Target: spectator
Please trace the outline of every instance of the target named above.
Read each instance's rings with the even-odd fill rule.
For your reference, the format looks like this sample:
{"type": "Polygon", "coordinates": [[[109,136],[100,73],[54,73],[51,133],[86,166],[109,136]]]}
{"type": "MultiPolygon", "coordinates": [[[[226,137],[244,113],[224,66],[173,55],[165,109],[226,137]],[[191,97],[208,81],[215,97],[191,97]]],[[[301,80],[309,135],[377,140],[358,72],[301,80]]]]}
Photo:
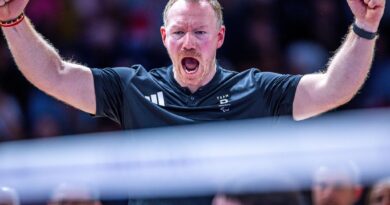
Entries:
{"type": "Polygon", "coordinates": [[[350,163],[346,165],[326,166],[321,167],[315,172],[314,177],[312,191],[312,195],[313,205],[352,205],[356,203],[360,198],[362,192],[362,188],[360,184],[358,175],[357,170],[354,165],[350,163]]]}
{"type": "Polygon", "coordinates": [[[376,183],[369,192],[368,198],[367,205],[390,205],[390,178],[385,178],[376,183]]]}

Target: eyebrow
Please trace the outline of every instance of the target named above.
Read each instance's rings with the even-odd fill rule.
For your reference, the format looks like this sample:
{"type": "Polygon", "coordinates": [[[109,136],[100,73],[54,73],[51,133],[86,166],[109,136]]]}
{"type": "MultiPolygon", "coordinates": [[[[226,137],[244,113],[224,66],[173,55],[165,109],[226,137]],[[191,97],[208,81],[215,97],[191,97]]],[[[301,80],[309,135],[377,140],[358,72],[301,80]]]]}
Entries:
{"type": "MultiPolygon", "coordinates": [[[[186,26],[176,24],[174,25],[172,25],[171,28],[174,29],[180,29],[186,26]]],[[[203,29],[207,28],[207,25],[203,25],[195,27],[194,26],[194,30],[203,29]]]]}

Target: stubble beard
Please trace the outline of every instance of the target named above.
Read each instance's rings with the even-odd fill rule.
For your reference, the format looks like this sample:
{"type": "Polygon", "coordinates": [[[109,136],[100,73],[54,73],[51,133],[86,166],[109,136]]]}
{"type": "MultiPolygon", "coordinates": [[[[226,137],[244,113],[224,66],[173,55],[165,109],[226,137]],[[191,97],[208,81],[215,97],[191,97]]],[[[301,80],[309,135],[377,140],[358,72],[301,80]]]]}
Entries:
{"type": "Polygon", "coordinates": [[[175,80],[183,87],[187,87],[191,89],[195,89],[195,90],[202,86],[203,86],[211,81],[216,72],[216,56],[214,55],[211,60],[207,61],[202,61],[202,57],[200,53],[199,53],[194,50],[190,50],[192,51],[187,51],[180,53],[179,57],[173,62],[171,54],[170,57],[173,63],[174,62],[173,67],[173,71],[175,80]],[[199,62],[198,72],[201,72],[201,75],[197,77],[193,75],[193,78],[188,78],[188,76],[181,62],[184,57],[191,57],[197,59],[199,62]]]}

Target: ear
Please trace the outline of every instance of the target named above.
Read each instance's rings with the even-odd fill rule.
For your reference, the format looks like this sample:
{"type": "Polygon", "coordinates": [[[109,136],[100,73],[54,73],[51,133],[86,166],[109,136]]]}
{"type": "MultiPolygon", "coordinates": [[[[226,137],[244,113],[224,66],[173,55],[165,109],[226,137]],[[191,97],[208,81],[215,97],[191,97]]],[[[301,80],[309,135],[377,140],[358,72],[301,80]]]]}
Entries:
{"type": "Polygon", "coordinates": [[[223,44],[225,39],[225,34],[226,28],[223,24],[219,30],[218,35],[217,49],[218,48],[222,47],[223,44]]]}
{"type": "Polygon", "coordinates": [[[162,26],[160,27],[160,31],[163,43],[165,47],[167,47],[166,44],[167,32],[166,27],[162,26]]]}

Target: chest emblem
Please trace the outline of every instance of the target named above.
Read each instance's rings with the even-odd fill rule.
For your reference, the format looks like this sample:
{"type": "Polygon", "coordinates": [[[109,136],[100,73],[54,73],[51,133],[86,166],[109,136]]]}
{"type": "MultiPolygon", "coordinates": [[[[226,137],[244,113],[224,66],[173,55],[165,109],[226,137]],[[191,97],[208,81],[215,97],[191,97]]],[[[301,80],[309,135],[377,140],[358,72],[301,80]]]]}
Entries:
{"type": "Polygon", "coordinates": [[[150,95],[151,96],[145,96],[146,99],[157,105],[159,105],[163,107],[165,106],[165,102],[163,92],[158,92],[158,93],[150,95]]]}
{"type": "Polygon", "coordinates": [[[230,111],[230,105],[231,107],[230,100],[230,95],[228,94],[220,96],[217,97],[218,102],[219,100],[219,105],[218,105],[221,111],[225,113],[230,111]]]}

